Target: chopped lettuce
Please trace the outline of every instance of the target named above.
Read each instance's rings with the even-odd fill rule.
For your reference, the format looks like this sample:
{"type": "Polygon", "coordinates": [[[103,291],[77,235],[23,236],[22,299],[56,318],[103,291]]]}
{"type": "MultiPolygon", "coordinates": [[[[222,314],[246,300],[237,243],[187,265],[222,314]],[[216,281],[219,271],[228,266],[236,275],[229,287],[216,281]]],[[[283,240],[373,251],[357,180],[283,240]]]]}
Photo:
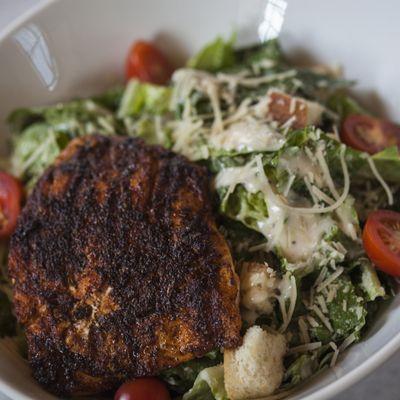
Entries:
{"type": "Polygon", "coordinates": [[[182,400],[228,400],[225,388],[224,381],[224,374],[223,365],[218,365],[216,366],[207,368],[201,371],[197,377],[194,383],[193,388],[183,395],[182,400]]]}
{"type": "Polygon", "coordinates": [[[47,123],[36,123],[24,130],[21,135],[16,137],[14,143],[14,151],[12,160],[13,172],[23,180],[27,184],[28,188],[31,188],[47,167],[52,164],[61,151],[70,140],[69,136],[62,132],[57,132],[51,128],[47,123]]]}
{"type": "Polygon", "coordinates": [[[171,92],[171,88],[164,86],[160,86],[152,84],[139,82],[138,80],[132,79],[128,83],[122,97],[118,111],[118,117],[121,118],[139,115],[143,113],[148,113],[153,115],[162,114],[168,111],[171,92]]]}
{"type": "Polygon", "coordinates": [[[126,88],[122,86],[117,86],[110,89],[105,92],[100,94],[93,97],[94,102],[98,104],[103,107],[115,112],[118,110],[123,94],[126,88]]]}
{"type": "Polygon", "coordinates": [[[285,374],[284,379],[285,384],[289,386],[293,386],[298,384],[313,375],[318,369],[318,361],[312,356],[308,354],[301,355],[290,364],[286,370],[285,374]]]}
{"type": "Polygon", "coordinates": [[[344,119],[348,116],[352,114],[368,114],[366,110],[360,106],[356,100],[346,93],[342,91],[339,91],[331,96],[327,101],[327,107],[332,111],[338,114],[340,121],[344,119]]]}
{"type": "Polygon", "coordinates": [[[319,326],[311,328],[311,332],[315,339],[325,343],[332,341],[337,341],[342,340],[354,332],[358,338],[361,330],[364,326],[366,321],[365,318],[367,313],[364,302],[364,298],[358,295],[355,287],[347,275],[343,274],[326,287],[326,295],[324,295],[325,301],[328,311],[326,316],[332,326],[332,332],[327,328],[316,313],[313,313],[313,317],[319,322],[319,326]]]}
{"type": "Polygon", "coordinates": [[[263,63],[266,65],[270,64],[271,67],[279,65],[283,60],[283,56],[281,48],[278,40],[274,39],[265,42],[261,44],[236,50],[235,53],[236,58],[239,65],[254,66],[254,64],[262,65],[263,61],[268,60],[272,63],[263,63]]]}
{"type": "Polygon", "coordinates": [[[378,153],[373,155],[372,158],[379,172],[386,181],[393,183],[400,183],[400,152],[398,147],[392,146],[378,153]]]}
{"type": "Polygon", "coordinates": [[[220,37],[218,37],[212,42],[203,47],[198,53],[188,60],[187,66],[191,68],[214,72],[234,66],[235,62],[235,55],[233,47],[235,36],[231,36],[233,37],[227,41],[220,37]]]}
{"type": "Polygon", "coordinates": [[[17,110],[9,116],[9,123],[14,135],[14,149],[12,160],[13,172],[19,177],[31,188],[39,177],[73,138],[95,133],[106,135],[120,134],[122,128],[112,111],[98,104],[92,100],[77,100],[66,103],[48,107],[17,110]]]}
{"type": "Polygon", "coordinates": [[[386,294],[385,290],[380,281],[376,271],[369,260],[365,258],[363,258],[358,261],[361,271],[361,281],[359,286],[363,291],[367,301],[373,301],[379,297],[383,298],[386,294]]]}
{"type": "Polygon", "coordinates": [[[223,199],[220,206],[221,212],[230,218],[235,219],[243,223],[248,227],[257,230],[257,224],[260,220],[264,220],[268,215],[268,209],[263,195],[261,192],[253,193],[247,191],[242,185],[238,185],[232,193],[226,196],[227,189],[221,191],[221,198],[223,199]]]}
{"type": "Polygon", "coordinates": [[[147,144],[154,145],[161,145],[166,148],[171,148],[172,144],[171,133],[171,129],[165,122],[162,116],[143,115],[138,118],[125,118],[124,121],[127,135],[142,138],[147,144]]]}
{"type": "Polygon", "coordinates": [[[220,363],[222,359],[221,355],[219,351],[213,351],[198,359],[194,359],[181,364],[175,368],[171,368],[162,372],[160,376],[168,385],[173,390],[178,393],[184,393],[193,387],[195,381],[200,372],[205,369],[216,365],[220,363]]]}

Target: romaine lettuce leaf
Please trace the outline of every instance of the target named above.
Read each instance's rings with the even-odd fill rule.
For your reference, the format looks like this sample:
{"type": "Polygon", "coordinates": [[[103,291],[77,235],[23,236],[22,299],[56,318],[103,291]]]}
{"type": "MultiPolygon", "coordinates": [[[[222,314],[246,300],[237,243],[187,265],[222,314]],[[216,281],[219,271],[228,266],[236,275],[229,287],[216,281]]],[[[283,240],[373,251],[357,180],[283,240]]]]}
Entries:
{"type": "Polygon", "coordinates": [[[168,385],[170,388],[178,393],[184,393],[193,387],[195,381],[200,372],[205,369],[219,364],[222,360],[221,353],[218,351],[213,351],[198,359],[191,360],[181,364],[175,368],[171,368],[162,372],[160,376],[168,385]]]}
{"type": "Polygon", "coordinates": [[[223,365],[219,365],[207,368],[201,371],[197,377],[194,383],[193,388],[183,395],[182,400],[228,400],[227,394],[225,389],[224,380],[224,374],[223,365]]]}
{"type": "Polygon", "coordinates": [[[361,106],[356,100],[346,93],[342,91],[338,91],[338,92],[332,95],[327,101],[327,107],[334,112],[337,113],[341,121],[348,116],[352,114],[368,114],[368,112],[363,108],[361,106]]]}
{"type": "Polygon", "coordinates": [[[198,53],[188,60],[187,66],[191,68],[215,72],[234,66],[235,62],[235,56],[233,46],[235,39],[234,35],[226,42],[222,37],[218,37],[212,42],[203,47],[198,53]]]}
{"type": "Polygon", "coordinates": [[[396,183],[400,183],[400,152],[397,146],[392,146],[372,156],[376,166],[383,178],[389,182],[396,183]]]}
{"type": "Polygon", "coordinates": [[[383,298],[386,294],[385,290],[380,281],[376,271],[370,261],[366,258],[360,258],[357,263],[357,266],[359,266],[361,273],[360,281],[359,286],[364,293],[365,297],[367,301],[373,301],[379,297],[383,298]]]}
{"type": "Polygon", "coordinates": [[[13,173],[22,179],[26,183],[28,188],[31,188],[38,178],[48,166],[52,164],[61,151],[66,145],[70,139],[68,135],[62,132],[57,132],[50,127],[47,123],[40,122],[32,125],[25,129],[22,134],[16,137],[14,141],[14,152],[12,158],[12,165],[13,173]]]}
{"type": "Polygon", "coordinates": [[[115,117],[113,112],[90,99],[85,100],[76,100],[66,103],[47,107],[17,110],[11,114],[8,120],[13,133],[14,145],[14,151],[12,157],[12,165],[13,173],[20,177],[30,189],[38,178],[73,138],[90,134],[97,134],[110,135],[123,133],[123,126],[115,117]]]}
{"type": "Polygon", "coordinates": [[[245,224],[246,226],[257,230],[257,225],[258,221],[263,220],[268,216],[268,209],[264,199],[264,195],[260,192],[254,193],[248,192],[242,185],[238,185],[232,193],[228,196],[225,195],[226,190],[221,190],[220,195],[223,200],[220,206],[221,212],[230,218],[235,219],[245,224]]]}
{"type": "Polygon", "coordinates": [[[313,375],[318,369],[318,361],[311,356],[307,354],[303,354],[293,361],[288,367],[285,373],[284,380],[285,384],[290,386],[290,387],[298,384],[313,375]]]}
{"type": "Polygon", "coordinates": [[[93,101],[101,106],[106,108],[112,111],[112,112],[116,112],[119,107],[125,88],[124,86],[116,86],[100,94],[93,97],[93,101]]]}
{"type": "Polygon", "coordinates": [[[278,40],[274,39],[265,42],[261,44],[249,47],[242,48],[235,51],[236,61],[241,65],[250,66],[263,61],[268,60],[272,61],[271,66],[276,66],[280,64],[283,60],[283,56],[281,48],[278,40]]]}
{"type": "Polygon", "coordinates": [[[137,116],[144,113],[155,115],[162,114],[168,111],[170,98],[172,89],[168,87],[156,85],[148,83],[142,83],[135,79],[131,79],[128,83],[123,94],[118,111],[118,117],[121,118],[132,116],[137,116]]]}
{"type": "Polygon", "coordinates": [[[317,100],[320,102],[325,103],[330,96],[337,91],[345,89],[353,85],[354,82],[328,74],[316,72],[309,69],[298,69],[296,74],[297,82],[296,94],[312,100],[317,100]]]}
{"type": "Polygon", "coordinates": [[[361,329],[365,326],[367,312],[365,306],[363,298],[358,295],[355,287],[347,275],[343,274],[326,287],[328,295],[324,296],[328,312],[326,315],[333,329],[331,333],[322,322],[317,314],[313,314],[314,319],[319,320],[319,326],[311,328],[312,335],[317,340],[327,343],[332,340],[337,341],[344,339],[354,332],[359,338],[361,329]]]}

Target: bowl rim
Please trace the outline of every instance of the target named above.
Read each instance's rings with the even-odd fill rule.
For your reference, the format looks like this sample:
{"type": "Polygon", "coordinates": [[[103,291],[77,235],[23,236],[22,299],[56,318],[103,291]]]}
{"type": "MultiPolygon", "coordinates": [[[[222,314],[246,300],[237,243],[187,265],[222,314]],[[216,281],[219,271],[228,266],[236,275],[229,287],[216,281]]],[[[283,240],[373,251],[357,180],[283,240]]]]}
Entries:
{"type": "MultiPolygon", "coordinates": [[[[395,336],[368,359],[351,371],[332,382],[310,394],[304,396],[300,400],[319,400],[328,399],[340,393],[364,378],[390,358],[396,351],[400,349],[400,332],[395,336]]],[[[27,10],[7,24],[4,28],[0,30],[0,44],[11,34],[25,23],[53,4],[63,1],[61,0],[40,0],[36,5],[32,6],[27,10]]],[[[0,374],[0,393],[13,398],[17,397],[22,400],[33,400],[33,398],[25,396],[17,389],[3,380],[0,374]]]]}

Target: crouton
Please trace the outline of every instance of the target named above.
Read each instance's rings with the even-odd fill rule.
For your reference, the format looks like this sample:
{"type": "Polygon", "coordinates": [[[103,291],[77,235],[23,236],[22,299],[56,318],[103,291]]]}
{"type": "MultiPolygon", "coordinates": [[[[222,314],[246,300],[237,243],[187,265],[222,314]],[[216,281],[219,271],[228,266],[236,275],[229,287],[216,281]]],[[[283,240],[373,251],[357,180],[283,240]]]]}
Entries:
{"type": "Polygon", "coordinates": [[[233,350],[226,350],[224,353],[224,372],[225,386],[229,400],[241,400],[266,396],[272,394],[280,385],[282,381],[284,373],[283,358],[286,352],[286,340],[282,334],[270,333],[258,326],[254,326],[248,329],[244,337],[242,346],[233,350]]]}

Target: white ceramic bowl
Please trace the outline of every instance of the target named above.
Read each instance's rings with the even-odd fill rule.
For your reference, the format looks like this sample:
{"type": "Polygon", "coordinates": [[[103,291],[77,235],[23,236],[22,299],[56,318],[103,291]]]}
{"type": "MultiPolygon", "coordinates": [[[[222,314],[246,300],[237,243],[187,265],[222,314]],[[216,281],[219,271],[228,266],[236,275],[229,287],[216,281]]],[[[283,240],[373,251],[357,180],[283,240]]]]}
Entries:
{"type": "MultiPolygon", "coordinates": [[[[293,54],[330,63],[342,63],[347,76],[359,80],[359,95],[379,112],[400,121],[400,86],[397,81],[400,58],[398,50],[400,3],[396,0],[377,2],[373,0],[338,0],[329,2],[317,0],[143,0],[89,0],[65,1],[46,1],[19,19],[0,36],[0,153],[5,151],[4,140],[7,132],[4,121],[8,113],[16,107],[47,104],[77,96],[82,96],[99,92],[122,78],[123,62],[128,48],[132,41],[139,38],[154,39],[178,65],[190,53],[218,34],[228,35],[237,28],[241,42],[256,40],[258,25],[260,34],[266,37],[274,36],[281,30],[282,44],[293,54]]],[[[350,349],[341,359],[334,369],[319,375],[297,393],[291,399],[319,400],[329,398],[357,381],[377,367],[400,347],[400,294],[380,315],[364,340],[350,349]]],[[[11,352],[2,350],[0,354],[0,391],[14,399],[55,399],[34,383],[26,364],[11,352]]]]}

